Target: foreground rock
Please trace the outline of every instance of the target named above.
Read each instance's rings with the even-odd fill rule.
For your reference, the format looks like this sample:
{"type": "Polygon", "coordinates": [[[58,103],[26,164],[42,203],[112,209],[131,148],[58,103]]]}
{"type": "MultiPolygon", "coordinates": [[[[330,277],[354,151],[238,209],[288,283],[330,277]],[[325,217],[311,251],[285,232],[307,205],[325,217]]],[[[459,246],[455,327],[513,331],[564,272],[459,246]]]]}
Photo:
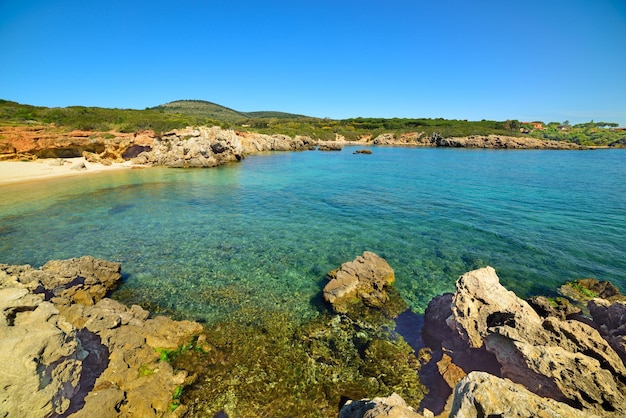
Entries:
{"type": "Polygon", "coordinates": [[[355,401],[348,401],[340,411],[339,418],[429,418],[433,416],[431,412],[424,415],[418,414],[414,409],[407,405],[405,401],[398,394],[394,393],[388,397],[382,398],[375,398],[371,400],[367,399],[355,401]]]}
{"type": "Polygon", "coordinates": [[[588,302],[588,308],[593,319],[593,324],[616,352],[626,365],[626,302],[620,301],[612,303],[604,299],[597,298],[588,302]]]}
{"type": "Polygon", "coordinates": [[[549,398],[568,405],[589,415],[620,417],[626,415],[626,369],[620,357],[598,331],[588,324],[574,320],[565,320],[550,316],[543,318],[528,304],[500,285],[498,277],[492,268],[488,267],[467,273],[458,279],[455,294],[438,298],[432,302],[426,314],[425,339],[431,342],[438,342],[449,352],[453,361],[467,373],[477,370],[488,371],[497,376],[510,379],[513,383],[521,385],[540,397],[549,398]],[[499,370],[485,370],[490,356],[496,361],[499,370]],[[475,363],[466,360],[475,357],[475,363]],[[445,317],[445,327],[441,326],[445,317]]]}
{"type": "Polygon", "coordinates": [[[176,321],[163,317],[149,318],[149,313],[138,306],[127,307],[104,296],[121,277],[119,264],[87,257],[49,262],[39,270],[27,265],[19,266],[0,265],[0,362],[11,370],[7,373],[0,373],[0,384],[5,390],[0,395],[0,415],[38,417],[57,415],[77,417],[160,416],[168,414],[179,415],[184,412],[184,407],[177,408],[176,391],[185,381],[187,373],[175,371],[167,362],[159,361],[161,353],[177,350],[203,329],[199,324],[187,321],[176,321]]]}
{"type": "Polygon", "coordinates": [[[456,386],[452,408],[449,417],[454,418],[497,417],[517,418],[538,417],[556,417],[589,418],[594,416],[560,402],[538,396],[528,390],[522,386],[514,383],[507,379],[502,379],[483,372],[472,372],[456,386]]]}
{"type": "Polygon", "coordinates": [[[59,312],[51,303],[43,301],[41,296],[30,294],[26,288],[2,288],[0,292],[0,363],[2,367],[0,374],[0,386],[3,390],[0,394],[0,416],[26,417],[31,416],[48,416],[62,413],[68,410],[71,400],[79,391],[83,360],[88,356],[77,337],[77,330],[63,318],[59,316],[59,312]]]}

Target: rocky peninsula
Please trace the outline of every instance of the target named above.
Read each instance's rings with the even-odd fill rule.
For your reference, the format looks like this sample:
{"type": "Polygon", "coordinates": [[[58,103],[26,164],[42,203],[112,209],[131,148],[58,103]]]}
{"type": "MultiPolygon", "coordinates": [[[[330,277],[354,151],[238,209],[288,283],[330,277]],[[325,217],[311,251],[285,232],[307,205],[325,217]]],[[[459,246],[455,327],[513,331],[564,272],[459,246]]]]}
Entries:
{"type": "Polygon", "coordinates": [[[458,137],[445,138],[438,134],[426,135],[418,132],[401,134],[385,133],[376,136],[364,135],[353,141],[348,141],[340,135],[336,135],[335,141],[323,141],[304,136],[271,135],[203,126],[174,130],[157,135],[152,131],[140,131],[135,133],[75,131],[67,132],[57,128],[43,127],[0,127],[0,135],[3,139],[0,144],[0,161],[8,161],[53,158],[70,158],[85,157],[88,161],[108,164],[131,160],[144,151],[149,154],[137,162],[177,166],[171,159],[176,155],[183,158],[189,166],[210,166],[217,163],[235,160],[243,155],[265,151],[284,151],[332,147],[347,145],[397,145],[507,149],[584,149],[580,145],[565,142],[542,140],[530,137],[504,136],[499,135],[458,137]],[[209,162],[212,156],[220,156],[209,162]],[[172,154],[170,158],[164,156],[172,154]]]}
{"type": "MultiPolygon", "coordinates": [[[[75,131],[66,132],[58,128],[42,127],[19,127],[0,127],[0,184],[122,169],[161,166],[176,168],[213,167],[226,163],[241,161],[247,155],[269,151],[291,151],[304,150],[339,151],[345,146],[393,145],[398,146],[503,149],[542,149],[577,150],[586,148],[573,143],[542,140],[530,137],[514,137],[494,135],[444,138],[437,134],[426,136],[421,133],[410,133],[398,135],[391,133],[380,134],[375,137],[364,135],[354,141],[349,141],[337,134],[334,141],[322,141],[306,136],[268,135],[257,133],[202,126],[175,130],[156,135],[153,131],[140,131],[135,133],[75,131]]],[[[358,149],[353,154],[370,154],[372,149],[358,149]]]]}
{"type": "MultiPolygon", "coordinates": [[[[611,284],[587,279],[564,286],[561,299],[535,297],[526,302],[502,286],[494,269],[489,266],[464,274],[456,281],[456,292],[435,297],[426,310],[422,326],[414,325],[410,332],[421,336],[410,350],[392,321],[407,308],[394,287],[395,278],[392,266],[375,254],[366,252],[329,273],[322,294],[329,312],[296,333],[297,340],[287,340],[287,346],[302,350],[305,369],[334,372],[353,366],[342,363],[352,356],[363,374],[326,381],[318,375],[316,385],[332,384],[348,397],[339,402],[344,407],[318,405],[319,411],[333,411],[341,417],[478,417],[482,416],[621,417],[626,413],[626,341],[623,330],[626,313],[626,299],[611,284]],[[350,398],[363,390],[382,395],[372,399],[350,398]]],[[[0,265],[0,358],[2,362],[0,415],[9,417],[86,416],[208,416],[255,416],[254,410],[234,409],[230,398],[221,398],[220,409],[205,409],[201,400],[205,375],[220,373],[219,364],[224,364],[231,378],[241,379],[217,340],[234,336],[224,329],[214,335],[198,323],[155,316],[136,305],[128,307],[107,297],[121,279],[121,264],[88,257],[50,261],[41,267],[0,265]]],[[[259,335],[268,335],[271,342],[286,337],[280,328],[263,329],[249,335],[253,345],[259,335]]],[[[300,359],[287,357],[291,369],[298,368],[300,359]]],[[[275,389],[267,394],[280,393],[280,382],[274,380],[275,389]]],[[[279,403],[272,412],[289,413],[279,403]]],[[[256,376],[243,371],[257,388],[256,376]]]]}

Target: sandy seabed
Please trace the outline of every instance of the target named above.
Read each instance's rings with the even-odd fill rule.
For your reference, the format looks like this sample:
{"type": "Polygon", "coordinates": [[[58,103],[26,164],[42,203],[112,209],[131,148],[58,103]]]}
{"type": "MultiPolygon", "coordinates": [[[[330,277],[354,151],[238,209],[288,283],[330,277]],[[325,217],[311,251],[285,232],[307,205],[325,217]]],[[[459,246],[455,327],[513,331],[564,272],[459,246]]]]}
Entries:
{"type": "Polygon", "coordinates": [[[69,158],[61,160],[57,159],[43,159],[25,162],[21,161],[6,161],[0,162],[0,185],[69,176],[85,175],[92,173],[132,168],[133,164],[129,161],[122,163],[115,163],[108,165],[88,162],[82,157],[76,158],[69,158]]]}

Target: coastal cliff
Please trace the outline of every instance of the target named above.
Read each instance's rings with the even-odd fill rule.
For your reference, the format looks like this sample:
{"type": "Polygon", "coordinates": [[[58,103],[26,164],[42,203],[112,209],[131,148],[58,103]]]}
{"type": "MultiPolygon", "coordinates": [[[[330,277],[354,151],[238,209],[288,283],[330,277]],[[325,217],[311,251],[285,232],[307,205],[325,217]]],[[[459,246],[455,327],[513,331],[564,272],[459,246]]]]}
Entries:
{"type": "Polygon", "coordinates": [[[565,142],[542,140],[530,137],[519,137],[492,135],[445,138],[438,134],[427,136],[421,133],[408,133],[397,136],[391,133],[381,134],[373,138],[369,135],[361,137],[358,141],[347,141],[339,135],[336,141],[322,141],[306,136],[268,135],[250,132],[242,132],[214,127],[201,126],[169,131],[157,136],[153,131],[142,131],[134,133],[75,131],[65,132],[57,128],[43,127],[1,127],[0,160],[30,160],[40,158],[61,158],[84,157],[89,161],[110,164],[134,159],[136,164],[162,165],[173,167],[210,167],[231,161],[238,161],[246,155],[266,151],[287,151],[311,149],[339,149],[344,145],[389,145],[507,149],[554,149],[573,150],[586,148],[577,144],[565,142]]]}
{"type": "MultiPolygon", "coordinates": [[[[247,391],[244,376],[258,389],[263,377],[231,361],[238,358],[231,337],[241,335],[240,348],[252,367],[258,367],[257,361],[275,361],[262,355],[272,349],[262,341],[276,345],[276,356],[285,358],[291,370],[307,369],[315,388],[339,385],[342,394],[365,390],[385,395],[372,399],[351,398],[338,413],[341,418],[402,416],[407,417],[545,416],[580,417],[620,417],[626,415],[626,354],[623,333],[626,299],[610,284],[589,280],[569,284],[562,293],[574,298],[576,291],[587,298],[588,315],[563,299],[532,298],[528,303],[501,285],[494,269],[488,266],[462,275],[456,283],[456,292],[435,297],[428,306],[421,331],[423,341],[413,352],[389,325],[406,307],[395,289],[393,268],[376,254],[366,252],[329,273],[322,294],[331,312],[288,337],[278,323],[253,329],[246,325],[234,334],[222,325],[213,335],[197,323],[152,316],[138,305],[128,307],[105,296],[121,279],[121,264],[87,257],[51,261],[41,267],[0,265],[0,358],[5,368],[0,375],[0,383],[5,390],[0,401],[0,415],[36,417],[51,416],[183,416],[220,411],[202,403],[202,393],[218,390],[220,405],[232,405],[219,416],[254,416],[254,409],[243,410],[245,403],[235,403],[219,388],[230,379],[237,379],[237,386],[247,391]],[[360,365],[355,369],[344,362],[350,357],[360,365]],[[285,346],[300,353],[296,355],[283,352],[285,346]],[[202,380],[215,374],[216,380],[202,380]]],[[[284,411],[274,400],[258,398],[273,405],[271,411],[284,411]]],[[[267,376],[275,385],[272,393],[282,390],[276,376],[267,376]]],[[[333,411],[333,402],[315,408],[333,411]]]]}

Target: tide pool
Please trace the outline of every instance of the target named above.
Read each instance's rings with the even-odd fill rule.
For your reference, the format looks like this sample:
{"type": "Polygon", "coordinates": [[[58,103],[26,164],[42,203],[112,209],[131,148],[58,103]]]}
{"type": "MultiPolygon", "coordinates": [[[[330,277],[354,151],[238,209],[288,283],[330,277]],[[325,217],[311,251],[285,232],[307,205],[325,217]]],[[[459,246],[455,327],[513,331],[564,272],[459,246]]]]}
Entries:
{"type": "Polygon", "coordinates": [[[154,168],[106,173],[0,187],[0,263],[41,265],[50,260],[90,255],[121,262],[125,280],[113,296],[126,304],[138,304],[154,312],[211,323],[246,311],[285,311],[302,320],[318,315],[325,273],[367,250],[384,257],[395,270],[397,287],[414,312],[422,313],[433,296],[453,289],[455,280],[466,271],[487,265],[494,266],[505,286],[524,297],[536,294],[552,294],[563,281],[586,277],[609,280],[626,292],[626,150],[564,151],[516,151],[387,147],[373,147],[371,155],[354,155],[352,146],[340,152],[286,152],[249,156],[243,162],[212,169],[174,169],[154,168]]]}

